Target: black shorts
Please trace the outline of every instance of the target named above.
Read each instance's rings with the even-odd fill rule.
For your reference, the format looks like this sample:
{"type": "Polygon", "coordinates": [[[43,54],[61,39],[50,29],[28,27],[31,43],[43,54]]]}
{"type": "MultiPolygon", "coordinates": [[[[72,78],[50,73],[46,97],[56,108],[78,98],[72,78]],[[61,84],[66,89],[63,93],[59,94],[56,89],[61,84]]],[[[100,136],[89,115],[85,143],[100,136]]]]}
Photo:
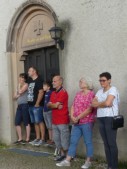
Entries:
{"type": "Polygon", "coordinates": [[[15,126],[17,126],[21,124],[23,122],[25,126],[29,126],[27,125],[30,124],[29,108],[28,104],[21,104],[19,105],[18,105],[15,118],[15,126]]]}

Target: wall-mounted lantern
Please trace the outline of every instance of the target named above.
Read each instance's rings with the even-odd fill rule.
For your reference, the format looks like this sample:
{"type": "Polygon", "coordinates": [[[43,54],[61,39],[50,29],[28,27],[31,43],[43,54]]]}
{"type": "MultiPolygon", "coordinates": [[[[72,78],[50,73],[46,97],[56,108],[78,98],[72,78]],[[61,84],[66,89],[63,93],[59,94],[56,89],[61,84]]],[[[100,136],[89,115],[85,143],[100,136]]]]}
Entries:
{"type": "Polygon", "coordinates": [[[59,27],[55,27],[57,26],[53,27],[49,30],[52,40],[53,39],[54,39],[56,44],[59,44],[60,49],[63,50],[64,48],[64,41],[62,40],[63,30],[59,27]]]}

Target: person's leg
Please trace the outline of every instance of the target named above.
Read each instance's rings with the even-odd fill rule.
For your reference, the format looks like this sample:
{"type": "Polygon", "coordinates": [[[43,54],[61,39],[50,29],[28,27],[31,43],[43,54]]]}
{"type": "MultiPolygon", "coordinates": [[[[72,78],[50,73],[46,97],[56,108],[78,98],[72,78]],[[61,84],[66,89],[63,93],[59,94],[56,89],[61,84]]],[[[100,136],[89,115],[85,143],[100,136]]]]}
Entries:
{"type": "Polygon", "coordinates": [[[106,126],[108,124],[105,123],[106,119],[106,117],[101,117],[103,118],[98,118],[99,124],[99,128],[100,134],[104,143],[104,146],[106,158],[108,165],[109,168],[111,168],[111,163],[112,165],[111,158],[110,147],[109,146],[107,137],[106,126]]]}
{"type": "Polygon", "coordinates": [[[56,163],[57,166],[70,166],[70,162],[73,156],[74,158],[76,154],[77,143],[78,144],[80,137],[81,139],[82,133],[80,126],[73,126],[72,129],[71,133],[70,144],[67,155],[65,160],[61,161],[60,163],[56,163]]]}
{"type": "Polygon", "coordinates": [[[81,129],[79,125],[76,125],[72,127],[71,135],[70,139],[70,143],[68,151],[66,160],[70,161],[72,157],[75,157],[76,153],[76,149],[79,141],[82,135],[81,129]]]}
{"type": "Polygon", "coordinates": [[[53,139],[55,143],[57,149],[60,150],[62,148],[60,136],[60,132],[57,125],[53,125],[52,127],[53,131],[53,139]]]}
{"type": "Polygon", "coordinates": [[[49,140],[53,141],[52,136],[53,138],[52,133],[52,129],[48,129],[49,139],[49,140]]]}
{"type": "Polygon", "coordinates": [[[62,155],[65,156],[67,155],[68,147],[69,149],[70,136],[69,125],[65,124],[61,125],[58,125],[58,126],[60,133],[60,139],[62,147],[61,152],[62,155]]]}
{"type": "Polygon", "coordinates": [[[35,121],[36,125],[35,123],[36,138],[38,139],[45,140],[45,126],[43,120],[44,122],[43,115],[43,108],[41,107],[34,107],[34,113],[35,121]],[[41,138],[40,136],[41,133],[41,138]]]}
{"type": "Polygon", "coordinates": [[[22,139],[22,135],[21,126],[16,126],[16,129],[18,137],[18,141],[21,141],[22,139]]]}
{"type": "Polygon", "coordinates": [[[22,133],[20,123],[21,125],[22,117],[22,113],[19,105],[17,108],[15,119],[15,122],[16,130],[18,137],[18,141],[21,141],[22,139],[22,133]]]}
{"type": "Polygon", "coordinates": [[[91,161],[91,157],[93,157],[93,148],[92,135],[93,123],[86,123],[88,124],[81,125],[82,129],[83,136],[86,147],[86,153],[87,157],[86,161],[91,161]]]}
{"type": "Polygon", "coordinates": [[[50,141],[54,140],[52,138],[52,111],[48,111],[47,113],[46,111],[46,122],[45,120],[47,128],[48,129],[49,139],[50,141]]]}
{"type": "Polygon", "coordinates": [[[57,125],[53,125],[53,139],[55,143],[56,147],[58,150],[62,148],[60,137],[60,132],[57,125]]]}
{"type": "Polygon", "coordinates": [[[35,124],[33,123],[35,123],[34,112],[33,113],[34,108],[35,107],[31,106],[29,108],[29,114],[31,123],[35,124]]]}
{"type": "Polygon", "coordinates": [[[39,124],[41,135],[41,140],[45,140],[45,126],[43,122],[39,123],[39,124]]]}
{"type": "Polygon", "coordinates": [[[30,136],[31,128],[29,123],[26,127],[26,141],[28,142],[30,140],[30,136]]]}
{"type": "Polygon", "coordinates": [[[29,111],[28,104],[23,104],[22,107],[23,121],[26,128],[26,141],[28,142],[30,139],[30,133],[31,129],[30,124],[30,120],[29,111]]]}
{"type": "Polygon", "coordinates": [[[36,139],[39,140],[40,140],[40,129],[39,124],[35,123],[34,125],[35,127],[36,139]]]}
{"type": "Polygon", "coordinates": [[[118,150],[116,141],[117,131],[117,130],[112,129],[112,117],[107,117],[105,123],[106,133],[109,147],[110,151],[111,164],[111,168],[113,169],[117,169],[118,167],[118,150]]]}

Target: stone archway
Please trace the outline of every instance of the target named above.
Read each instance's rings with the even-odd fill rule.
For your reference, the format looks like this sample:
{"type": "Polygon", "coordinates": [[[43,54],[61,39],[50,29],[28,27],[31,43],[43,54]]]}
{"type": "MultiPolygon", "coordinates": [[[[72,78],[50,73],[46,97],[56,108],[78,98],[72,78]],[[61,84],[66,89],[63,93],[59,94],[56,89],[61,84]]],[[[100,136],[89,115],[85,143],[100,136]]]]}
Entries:
{"type": "Polygon", "coordinates": [[[10,24],[8,33],[7,40],[6,48],[7,52],[11,55],[16,55],[18,67],[17,73],[18,72],[22,69],[22,64],[23,63],[19,62],[21,57],[22,56],[24,51],[38,48],[50,46],[55,45],[55,43],[51,38],[48,30],[56,24],[57,20],[56,16],[51,7],[44,2],[42,0],[42,2],[36,0],[30,1],[29,1],[25,3],[20,7],[19,8],[13,18],[10,24]]]}
{"type": "MultiPolygon", "coordinates": [[[[48,23],[53,25],[51,26],[54,26],[57,21],[58,21],[55,13],[51,7],[42,0],[41,1],[35,0],[31,0],[33,1],[28,1],[25,3],[21,5],[22,6],[18,8],[17,11],[14,15],[14,16],[11,21],[10,24],[8,31],[6,47],[7,52],[12,52],[16,51],[17,47],[16,43],[19,38],[20,33],[21,29],[22,31],[26,28],[23,29],[23,25],[25,28],[26,26],[30,21],[30,25],[32,21],[34,22],[33,25],[33,31],[37,31],[37,35],[40,35],[41,30],[45,31],[46,29],[47,28],[43,29],[43,24],[44,20],[42,19],[46,19],[46,16],[48,20],[50,20],[50,23],[48,23]],[[37,30],[36,24],[40,24],[40,28],[37,30]],[[37,21],[39,22],[40,20],[40,23],[36,23],[37,21]],[[52,20],[52,23],[51,22],[52,20]]],[[[48,26],[50,27],[51,25],[44,25],[48,28],[48,26]]],[[[47,24],[49,21],[48,22],[46,20],[47,24]]],[[[50,40],[53,42],[51,39],[50,40]]],[[[44,40],[43,43],[44,45],[44,40]]],[[[32,32],[32,29],[31,30],[32,32]]]]}
{"type": "MultiPolygon", "coordinates": [[[[48,4],[41,0],[30,0],[32,1],[28,1],[20,6],[11,21],[10,24],[8,31],[6,47],[7,55],[8,55],[11,67],[11,70],[10,75],[11,73],[10,81],[11,85],[10,86],[10,93],[11,93],[16,89],[17,85],[17,78],[19,73],[24,72],[24,64],[21,60],[24,55],[25,51],[27,51],[44,47],[52,46],[56,44],[55,43],[51,38],[48,30],[56,24],[57,20],[57,18],[53,10],[48,4]]],[[[14,124],[14,120],[16,104],[13,104],[12,99],[12,97],[10,97],[10,104],[12,108],[10,115],[12,129],[11,130],[11,137],[12,142],[14,140],[16,135],[15,132],[13,122],[14,124]]]]}

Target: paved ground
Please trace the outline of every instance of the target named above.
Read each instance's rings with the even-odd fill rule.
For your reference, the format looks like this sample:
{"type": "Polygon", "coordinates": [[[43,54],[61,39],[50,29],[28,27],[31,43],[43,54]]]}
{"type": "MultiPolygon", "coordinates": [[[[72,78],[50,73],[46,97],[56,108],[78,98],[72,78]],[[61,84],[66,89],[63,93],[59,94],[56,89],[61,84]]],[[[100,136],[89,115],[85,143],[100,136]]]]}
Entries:
{"type": "MultiPolygon", "coordinates": [[[[17,145],[19,146],[12,146],[8,148],[0,149],[0,169],[55,169],[60,168],[55,165],[54,157],[53,156],[54,148],[42,146],[40,147],[34,147],[30,145],[21,146],[17,145]],[[43,156],[43,152],[44,154],[49,156],[43,156]],[[48,154],[44,153],[47,152],[48,154]],[[25,150],[27,151],[22,151],[25,150]]],[[[73,161],[72,164],[71,169],[80,169],[84,161],[83,159],[76,159],[76,161],[73,161]]],[[[92,169],[102,169],[106,168],[102,166],[106,166],[104,165],[94,161],[93,163],[93,167],[90,168],[92,169]]],[[[61,167],[61,169],[64,169],[69,167],[61,167]]]]}

